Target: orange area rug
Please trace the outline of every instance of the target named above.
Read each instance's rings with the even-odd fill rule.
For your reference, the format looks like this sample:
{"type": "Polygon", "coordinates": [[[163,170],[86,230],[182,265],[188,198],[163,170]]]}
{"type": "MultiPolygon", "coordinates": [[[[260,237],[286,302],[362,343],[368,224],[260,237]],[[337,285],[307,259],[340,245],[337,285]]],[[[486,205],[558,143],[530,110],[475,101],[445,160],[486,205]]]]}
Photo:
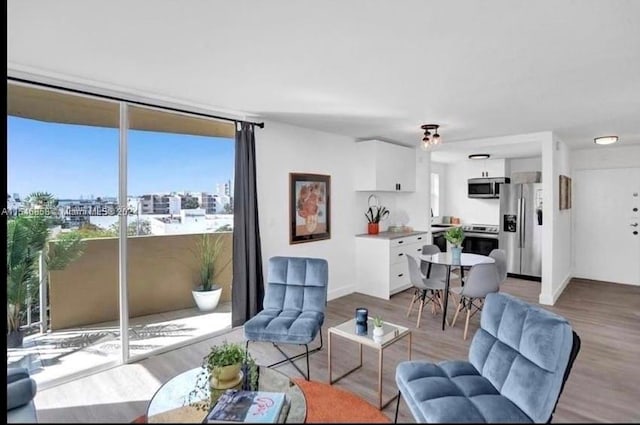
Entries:
{"type": "MultiPolygon", "coordinates": [[[[324,383],[313,381],[307,381],[301,378],[294,380],[304,394],[307,404],[307,411],[305,423],[389,423],[392,421],[388,417],[374,406],[362,398],[349,392],[324,383]]],[[[135,419],[132,423],[146,423],[146,416],[142,416],[135,419]]]]}
{"type": "Polygon", "coordinates": [[[349,392],[324,383],[313,381],[307,381],[303,379],[294,379],[295,383],[300,387],[305,396],[307,403],[307,410],[306,423],[389,423],[392,421],[388,417],[374,406],[362,398],[349,392]]]}

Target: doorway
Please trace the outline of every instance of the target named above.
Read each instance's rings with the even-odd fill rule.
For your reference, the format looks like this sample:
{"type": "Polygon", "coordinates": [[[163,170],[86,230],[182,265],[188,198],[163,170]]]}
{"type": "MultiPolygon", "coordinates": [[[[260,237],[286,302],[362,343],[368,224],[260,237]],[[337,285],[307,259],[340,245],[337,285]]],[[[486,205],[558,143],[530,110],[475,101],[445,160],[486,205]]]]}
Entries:
{"type": "Polygon", "coordinates": [[[620,168],[618,169],[601,169],[579,170],[575,173],[574,188],[574,229],[575,277],[635,285],[640,285],[640,206],[640,168],[620,168]]]}

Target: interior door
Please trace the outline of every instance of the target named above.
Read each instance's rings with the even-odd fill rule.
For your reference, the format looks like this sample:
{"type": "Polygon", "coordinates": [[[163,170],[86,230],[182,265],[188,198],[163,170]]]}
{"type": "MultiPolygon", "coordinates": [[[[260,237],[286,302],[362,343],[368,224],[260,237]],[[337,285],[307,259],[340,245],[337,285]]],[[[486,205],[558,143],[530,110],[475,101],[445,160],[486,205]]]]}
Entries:
{"type": "Polygon", "coordinates": [[[621,168],[617,169],[581,170],[576,172],[573,184],[574,200],[574,233],[575,277],[636,285],[640,285],[640,168],[621,168]]]}

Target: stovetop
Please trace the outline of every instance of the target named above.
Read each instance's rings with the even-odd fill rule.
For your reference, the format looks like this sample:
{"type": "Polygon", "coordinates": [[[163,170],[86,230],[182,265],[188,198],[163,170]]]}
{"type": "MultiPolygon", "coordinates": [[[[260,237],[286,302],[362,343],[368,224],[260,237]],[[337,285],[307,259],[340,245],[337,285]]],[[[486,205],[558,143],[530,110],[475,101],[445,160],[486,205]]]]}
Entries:
{"type": "Polygon", "coordinates": [[[499,233],[499,225],[474,224],[466,224],[461,226],[464,232],[482,233],[497,234],[499,233]]]}

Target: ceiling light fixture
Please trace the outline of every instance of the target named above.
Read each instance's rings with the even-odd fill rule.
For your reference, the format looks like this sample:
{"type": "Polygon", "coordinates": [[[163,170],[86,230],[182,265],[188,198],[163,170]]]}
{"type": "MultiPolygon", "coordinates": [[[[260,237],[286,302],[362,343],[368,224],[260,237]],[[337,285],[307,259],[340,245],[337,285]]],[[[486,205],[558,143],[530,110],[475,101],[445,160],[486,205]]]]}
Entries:
{"type": "Polygon", "coordinates": [[[594,143],[602,145],[607,145],[615,143],[618,141],[618,136],[604,136],[602,137],[598,137],[594,139],[594,143]]]}
{"type": "Polygon", "coordinates": [[[430,149],[432,146],[437,145],[441,143],[441,137],[438,132],[439,125],[435,124],[426,124],[421,126],[424,131],[424,135],[422,141],[420,145],[421,149],[426,151],[430,149]],[[433,135],[430,130],[434,131],[433,135]]]}
{"type": "Polygon", "coordinates": [[[467,157],[470,159],[488,159],[490,158],[490,154],[472,154],[467,157]]]}

